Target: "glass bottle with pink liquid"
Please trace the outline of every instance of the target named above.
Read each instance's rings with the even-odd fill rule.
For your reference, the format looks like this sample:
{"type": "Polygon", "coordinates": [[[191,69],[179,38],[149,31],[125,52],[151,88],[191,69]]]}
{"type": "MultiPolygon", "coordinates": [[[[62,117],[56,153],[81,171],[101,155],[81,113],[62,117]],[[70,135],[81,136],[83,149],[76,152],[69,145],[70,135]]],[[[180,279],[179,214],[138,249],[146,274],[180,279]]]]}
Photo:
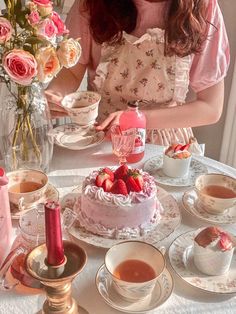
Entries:
{"type": "Polygon", "coordinates": [[[1,266],[5,258],[9,252],[10,250],[11,243],[12,227],[10,211],[10,205],[9,201],[7,183],[8,185],[8,180],[6,176],[5,172],[3,168],[0,168],[0,266],[1,266]]]}
{"type": "Polygon", "coordinates": [[[139,107],[139,105],[138,101],[134,101],[136,102],[130,102],[129,101],[127,110],[122,113],[119,120],[120,128],[121,130],[125,130],[133,128],[136,128],[136,132],[135,143],[131,154],[127,157],[127,161],[130,163],[135,163],[141,160],[144,156],[145,147],[146,129],[146,118],[143,112],[139,111],[138,105],[139,107]]]}

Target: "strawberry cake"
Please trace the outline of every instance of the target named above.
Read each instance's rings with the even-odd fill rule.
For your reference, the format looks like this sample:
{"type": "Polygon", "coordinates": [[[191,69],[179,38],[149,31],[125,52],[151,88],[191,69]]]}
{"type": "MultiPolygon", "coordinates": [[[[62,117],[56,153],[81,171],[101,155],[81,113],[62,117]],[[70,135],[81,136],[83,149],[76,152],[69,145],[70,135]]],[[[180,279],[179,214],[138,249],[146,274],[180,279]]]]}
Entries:
{"type": "Polygon", "coordinates": [[[77,210],[79,224],[89,231],[107,238],[124,239],[142,236],[151,231],[156,225],[159,220],[161,205],[157,198],[157,189],[153,177],[147,173],[137,169],[129,169],[127,165],[123,165],[114,170],[107,167],[92,172],[85,180],[83,184],[81,199],[76,202],[74,210],[77,210]]]}
{"type": "Polygon", "coordinates": [[[188,150],[190,146],[190,144],[180,145],[182,144],[174,144],[170,146],[164,151],[163,160],[163,170],[164,174],[170,177],[177,178],[186,176],[188,174],[191,161],[191,154],[188,150]]]}
{"type": "Polygon", "coordinates": [[[230,235],[228,233],[217,227],[212,226],[202,229],[197,235],[194,240],[194,249],[193,253],[194,261],[195,266],[203,273],[209,275],[221,275],[227,272],[229,269],[233,254],[234,248],[230,235]]]}

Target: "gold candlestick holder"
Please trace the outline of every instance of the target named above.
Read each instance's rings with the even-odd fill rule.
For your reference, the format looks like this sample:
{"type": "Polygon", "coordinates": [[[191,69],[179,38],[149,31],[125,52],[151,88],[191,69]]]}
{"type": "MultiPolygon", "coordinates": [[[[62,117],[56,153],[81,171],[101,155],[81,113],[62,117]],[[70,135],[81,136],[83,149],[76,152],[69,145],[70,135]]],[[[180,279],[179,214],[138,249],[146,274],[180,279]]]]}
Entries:
{"type": "Polygon", "coordinates": [[[58,266],[51,266],[46,263],[47,253],[46,244],[43,244],[33,249],[26,257],[26,268],[29,274],[40,281],[44,285],[46,293],[46,300],[43,305],[42,313],[49,314],[81,314],[79,307],[71,295],[71,287],[73,279],[81,272],[87,261],[87,256],[85,251],[77,245],[68,241],[63,241],[64,246],[65,262],[58,266]]]}

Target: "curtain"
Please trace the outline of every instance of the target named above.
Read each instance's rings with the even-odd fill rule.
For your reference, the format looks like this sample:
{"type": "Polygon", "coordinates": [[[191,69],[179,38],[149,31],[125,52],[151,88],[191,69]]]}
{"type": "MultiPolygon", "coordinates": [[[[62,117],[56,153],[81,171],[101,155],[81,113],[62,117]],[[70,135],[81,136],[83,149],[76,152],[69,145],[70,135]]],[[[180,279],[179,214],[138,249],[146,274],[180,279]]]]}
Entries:
{"type": "Polygon", "coordinates": [[[229,97],[229,101],[228,103],[226,117],[224,130],[220,156],[220,161],[236,168],[236,62],[235,60],[231,89],[229,97]]]}

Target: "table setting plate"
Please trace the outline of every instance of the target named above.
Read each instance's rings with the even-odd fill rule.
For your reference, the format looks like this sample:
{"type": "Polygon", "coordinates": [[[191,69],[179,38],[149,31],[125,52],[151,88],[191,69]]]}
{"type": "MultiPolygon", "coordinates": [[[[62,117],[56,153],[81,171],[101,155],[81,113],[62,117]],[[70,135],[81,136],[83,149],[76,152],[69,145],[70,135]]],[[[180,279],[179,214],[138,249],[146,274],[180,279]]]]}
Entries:
{"type": "Polygon", "coordinates": [[[172,243],[169,248],[169,258],[171,266],[178,276],[188,284],[195,288],[215,294],[226,295],[236,294],[236,257],[234,253],[229,272],[227,274],[218,276],[209,276],[202,273],[198,270],[194,264],[193,257],[193,243],[195,236],[203,229],[197,229],[183,234],[176,238],[172,243]]]}
{"type": "Polygon", "coordinates": [[[93,125],[87,126],[81,126],[74,123],[67,124],[61,125],[53,129],[50,134],[54,139],[55,145],[71,150],[81,150],[89,148],[97,145],[103,142],[105,138],[105,132],[101,131],[97,132],[93,125]]]}
{"type": "MultiPolygon", "coordinates": [[[[85,242],[94,246],[104,248],[109,248],[118,243],[128,239],[144,241],[148,243],[153,244],[157,243],[167,237],[174,232],[181,222],[181,215],[179,207],[177,202],[173,196],[162,188],[157,186],[157,196],[162,206],[163,210],[160,214],[159,220],[157,224],[150,232],[143,236],[123,239],[107,238],[92,233],[88,231],[83,227],[79,226],[79,222],[77,222],[71,226],[68,230],[69,234],[73,237],[77,239],[85,242]]],[[[61,203],[66,204],[62,207],[69,207],[72,209],[74,204],[76,200],[79,196],[81,192],[81,187],[77,188],[78,193],[74,190],[72,194],[70,194],[63,199],[61,203]]]]}
{"type": "Polygon", "coordinates": [[[106,269],[104,263],[99,269],[96,275],[95,283],[98,291],[101,296],[106,303],[113,308],[123,312],[136,314],[141,313],[145,313],[148,311],[155,309],[163,304],[171,296],[173,289],[174,283],[171,274],[166,268],[158,279],[157,283],[152,293],[148,296],[136,302],[132,302],[122,297],[117,293],[113,287],[112,283],[111,276],[106,269]]]}
{"type": "Polygon", "coordinates": [[[223,213],[219,215],[217,215],[211,214],[206,211],[205,210],[202,205],[200,205],[197,201],[197,194],[195,190],[194,189],[190,189],[184,193],[182,199],[183,204],[185,209],[188,213],[201,220],[213,224],[235,224],[236,222],[236,206],[232,207],[228,209],[223,213]]]}
{"type": "Polygon", "coordinates": [[[19,210],[17,206],[11,203],[10,204],[11,219],[19,219],[22,214],[38,205],[38,204],[43,203],[44,203],[48,200],[57,201],[59,200],[59,193],[57,189],[51,184],[49,183],[44,194],[42,198],[41,198],[30,206],[23,210],[19,211],[19,210]]]}
{"type": "Polygon", "coordinates": [[[162,170],[163,162],[163,154],[160,154],[147,160],[144,165],[144,170],[154,177],[156,181],[157,182],[163,185],[174,186],[178,187],[185,186],[193,186],[197,177],[202,174],[204,174],[208,172],[207,168],[204,164],[197,160],[193,157],[192,158],[188,175],[180,178],[173,178],[168,176],[164,174],[162,170]]]}

